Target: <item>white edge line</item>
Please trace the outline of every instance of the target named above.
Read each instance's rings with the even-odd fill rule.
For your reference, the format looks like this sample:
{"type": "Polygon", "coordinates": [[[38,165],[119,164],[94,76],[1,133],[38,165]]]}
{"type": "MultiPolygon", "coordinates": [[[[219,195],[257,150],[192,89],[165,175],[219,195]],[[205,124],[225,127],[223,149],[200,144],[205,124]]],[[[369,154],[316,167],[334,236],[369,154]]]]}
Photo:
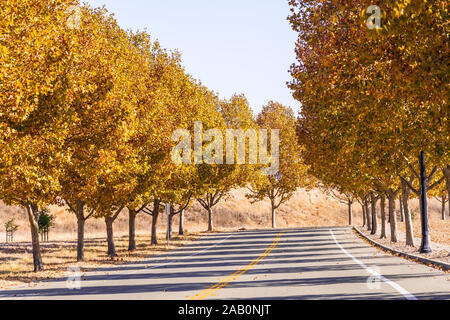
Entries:
{"type": "Polygon", "coordinates": [[[333,232],[330,228],[330,232],[336,245],[350,258],[358,264],[370,274],[374,276],[380,280],[385,282],[388,284],[400,293],[408,300],[418,300],[415,296],[410,293],[405,289],[401,286],[394,282],[388,279],[379,273],[375,271],[356,258],[347,251],[338,241],[335,236],[333,232]]]}

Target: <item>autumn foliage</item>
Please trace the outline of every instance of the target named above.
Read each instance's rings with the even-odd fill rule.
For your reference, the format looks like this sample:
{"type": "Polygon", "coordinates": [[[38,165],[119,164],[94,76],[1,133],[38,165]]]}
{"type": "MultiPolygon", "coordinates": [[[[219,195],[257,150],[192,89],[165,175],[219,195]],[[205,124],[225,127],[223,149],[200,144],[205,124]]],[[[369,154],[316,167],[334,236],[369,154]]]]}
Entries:
{"type": "Polygon", "coordinates": [[[366,215],[365,223],[375,234],[378,226],[376,210],[377,201],[381,199],[382,227],[381,237],[386,237],[387,220],[390,224],[392,241],[397,242],[396,217],[394,213],[396,199],[401,195],[407,233],[407,244],[414,245],[409,202],[412,192],[418,195],[418,156],[422,150],[426,153],[428,168],[428,186],[431,191],[446,179],[449,193],[450,136],[448,94],[449,90],[448,5],[447,1],[369,1],[359,0],[301,1],[291,0],[290,22],[293,29],[299,33],[296,47],[297,63],[291,67],[292,80],[289,84],[295,98],[303,104],[298,124],[298,136],[303,148],[302,157],[311,167],[311,172],[327,187],[345,195],[350,203],[356,199],[360,202],[366,215]],[[367,10],[372,5],[377,5],[381,12],[381,27],[372,29],[367,27],[367,20],[371,17],[367,10]],[[384,212],[385,200],[388,205],[388,214],[384,212]]]}
{"type": "MultiPolygon", "coordinates": [[[[173,132],[179,128],[194,132],[194,122],[201,122],[205,130],[213,128],[223,132],[228,128],[242,129],[265,128],[272,122],[264,120],[282,110],[288,118],[281,118],[279,124],[288,126],[286,141],[295,142],[294,119],[292,112],[274,102],[268,105],[256,122],[244,95],[236,95],[229,100],[220,99],[216,94],[185,72],[178,52],[169,52],[163,48],[145,32],[124,31],[104,7],[94,9],[75,0],[12,0],[2,4],[0,12],[0,199],[8,205],[19,205],[26,209],[30,223],[33,247],[34,271],[42,270],[43,266],[39,242],[39,213],[52,203],[63,206],[76,216],[78,233],[77,260],[84,260],[84,226],[87,219],[93,218],[104,219],[107,234],[108,254],[115,257],[113,223],[124,209],[128,209],[130,220],[129,250],[136,248],[134,222],[139,213],[152,215],[152,244],[156,243],[156,224],[165,204],[170,204],[170,220],[185,209],[195,200],[199,201],[210,215],[209,231],[213,231],[212,208],[234,188],[247,186],[258,167],[249,165],[202,164],[178,165],[171,161],[171,151],[176,143],[170,139],[173,132]]],[[[286,171],[283,175],[283,200],[295,189],[298,180],[286,171]]],[[[289,159],[298,159],[299,147],[295,144],[285,152],[289,159]]],[[[263,188],[267,180],[261,180],[258,186],[263,188]]],[[[208,149],[207,140],[201,148],[208,149]]]]}

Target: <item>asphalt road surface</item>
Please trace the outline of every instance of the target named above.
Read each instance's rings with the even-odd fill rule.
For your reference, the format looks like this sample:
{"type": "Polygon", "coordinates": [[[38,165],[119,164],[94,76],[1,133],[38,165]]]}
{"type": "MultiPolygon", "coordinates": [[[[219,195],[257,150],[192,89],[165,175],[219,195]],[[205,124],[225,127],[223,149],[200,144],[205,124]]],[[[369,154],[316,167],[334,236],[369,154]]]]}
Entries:
{"type": "Polygon", "coordinates": [[[36,287],[19,287],[0,292],[0,299],[132,299],[166,300],[241,299],[263,300],[282,299],[431,299],[450,299],[450,275],[429,267],[387,254],[372,247],[359,238],[348,228],[314,228],[306,229],[270,230],[212,234],[182,248],[174,250],[163,256],[153,256],[145,262],[125,265],[82,274],[80,282],[76,281],[76,271],[71,277],[48,282],[36,287]]]}

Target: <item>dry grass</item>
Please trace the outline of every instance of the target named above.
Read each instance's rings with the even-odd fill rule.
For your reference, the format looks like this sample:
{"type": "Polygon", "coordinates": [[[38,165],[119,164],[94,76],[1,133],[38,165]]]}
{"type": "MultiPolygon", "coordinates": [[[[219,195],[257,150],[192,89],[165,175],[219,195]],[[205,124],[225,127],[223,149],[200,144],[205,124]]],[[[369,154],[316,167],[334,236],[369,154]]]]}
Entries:
{"type": "MultiPolygon", "coordinates": [[[[447,215],[448,219],[444,221],[442,220],[440,203],[434,199],[429,199],[429,224],[431,241],[437,243],[445,245],[450,245],[450,218],[447,211],[447,215]]],[[[420,238],[421,234],[421,223],[419,203],[417,199],[411,200],[411,210],[413,218],[413,226],[414,236],[420,238]]],[[[405,224],[401,221],[397,202],[397,212],[398,230],[401,232],[405,232],[405,224]]],[[[362,224],[361,210],[358,206],[355,212],[356,218],[355,225],[361,226],[362,224]]],[[[379,218],[379,222],[381,225],[381,218],[378,214],[379,218]]],[[[389,230],[389,225],[387,227],[389,230]]]]}
{"type": "Polygon", "coordinates": [[[128,237],[124,236],[116,237],[115,240],[116,249],[119,257],[112,259],[106,255],[104,238],[91,238],[85,241],[85,262],[75,263],[76,251],[76,241],[52,241],[43,243],[41,247],[44,263],[45,270],[37,273],[31,272],[32,268],[32,261],[31,246],[29,242],[20,242],[12,244],[2,244],[0,250],[0,287],[6,288],[24,283],[28,283],[32,285],[43,280],[62,277],[66,277],[67,273],[67,268],[76,265],[84,272],[97,268],[120,264],[127,262],[140,261],[144,260],[155,254],[160,254],[172,249],[185,245],[202,236],[202,233],[191,233],[184,236],[178,236],[173,238],[170,243],[170,247],[167,247],[163,234],[159,238],[160,245],[150,246],[150,236],[139,235],[136,237],[137,243],[136,251],[128,252],[128,237]]]}
{"type": "MultiPolygon", "coordinates": [[[[32,273],[32,259],[29,228],[24,210],[16,207],[8,207],[0,203],[0,242],[5,240],[3,224],[13,216],[20,228],[15,235],[15,242],[11,244],[0,243],[0,288],[13,284],[28,283],[58,277],[64,277],[68,266],[75,264],[76,256],[76,220],[74,215],[59,207],[51,207],[51,213],[56,216],[55,225],[50,234],[50,242],[41,244],[45,271],[37,273],[32,273]]],[[[132,253],[128,253],[128,215],[125,209],[114,224],[116,247],[119,257],[113,261],[106,256],[105,225],[103,219],[89,219],[86,224],[86,261],[79,264],[83,271],[108,265],[142,260],[152,255],[166,251],[164,232],[166,225],[163,215],[158,222],[162,244],[158,246],[150,246],[150,234],[151,218],[143,213],[136,218],[137,250],[132,253]]],[[[317,190],[307,191],[299,188],[290,201],[278,209],[277,224],[279,228],[292,227],[339,226],[348,225],[347,207],[317,190]]],[[[270,204],[268,200],[252,204],[245,196],[245,189],[239,189],[232,192],[229,198],[217,205],[214,212],[214,224],[217,231],[229,231],[241,229],[262,229],[271,227],[270,204]]],[[[205,210],[196,202],[185,214],[185,230],[189,231],[186,236],[175,238],[172,242],[172,248],[186,244],[202,235],[207,226],[207,216],[205,210]]],[[[450,245],[450,221],[440,221],[439,202],[430,201],[430,223],[433,241],[450,245]]],[[[417,202],[413,202],[414,222],[417,237],[420,225],[417,202]]],[[[362,225],[360,205],[354,205],[354,225],[362,225]]],[[[178,231],[178,219],[174,219],[173,231],[178,231]]],[[[404,230],[403,224],[399,223],[400,230],[404,230]]]]}

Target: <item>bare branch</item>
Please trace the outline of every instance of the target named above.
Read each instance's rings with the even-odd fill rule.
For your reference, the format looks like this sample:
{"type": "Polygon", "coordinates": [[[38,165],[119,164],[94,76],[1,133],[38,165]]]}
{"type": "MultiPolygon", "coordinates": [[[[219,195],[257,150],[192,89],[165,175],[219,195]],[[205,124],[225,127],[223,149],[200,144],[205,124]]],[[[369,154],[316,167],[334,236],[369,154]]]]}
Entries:
{"type": "Polygon", "coordinates": [[[218,205],[216,204],[222,199],[225,194],[225,192],[220,192],[220,193],[217,199],[215,199],[217,200],[213,202],[212,206],[218,205]]]}
{"type": "Polygon", "coordinates": [[[123,210],[124,206],[121,206],[112,217],[114,221],[116,219],[121,212],[123,210]]]}
{"type": "Polygon", "coordinates": [[[85,220],[89,219],[91,217],[93,217],[91,216],[95,213],[95,209],[91,209],[91,211],[89,213],[84,219],[85,220]]]}
{"type": "Polygon", "coordinates": [[[176,212],[175,210],[173,215],[176,215],[180,213],[186,209],[189,205],[191,201],[191,194],[183,207],[177,211],[176,212]]]}
{"type": "Polygon", "coordinates": [[[411,172],[416,176],[416,178],[420,179],[420,176],[410,161],[404,154],[400,152],[407,163],[409,168],[410,168],[411,172]]]}
{"type": "Polygon", "coordinates": [[[201,198],[197,198],[197,201],[201,204],[204,209],[208,210],[209,208],[207,203],[202,199],[201,198]]]}
{"type": "Polygon", "coordinates": [[[417,195],[419,195],[420,192],[412,186],[412,183],[407,180],[403,177],[401,175],[400,179],[406,183],[407,185],[411,190],[412,191],[417,195]]]}
{"type": "Polygon", "coordinates": [[[437,172],[439,169],[436,165],[432,170],[431,172],[427,178],[427,183],[429,184],[434,176],[437,172]]]}
{"type": "Polygon", "coordinates": [[[144,210],[147,206],[147,204],[143,204],[145,205],[141,206],[141,208],[139,208],[136,212],[138,213],[144,210]]]}
{"type": "Polygon", "coordinates": [[[68,200],[65,200],[66,203],[70,210],[73,211],[76,215],[77,213],[77,212],[73,207],[68,200]]]}
{"type": "Polygon", "coordinates": [[[154,214],[154,212],[146,208],[147,209],[144,209],[141,211],[148,215],[153,216],[154,214]]]}
{"type": "Polygon", "coordinates": [[[434,183],[428,187],[428,190],[431,190],[438,186],[445,180],[445,176],[442,177],[442,178],[434,183]]]}

